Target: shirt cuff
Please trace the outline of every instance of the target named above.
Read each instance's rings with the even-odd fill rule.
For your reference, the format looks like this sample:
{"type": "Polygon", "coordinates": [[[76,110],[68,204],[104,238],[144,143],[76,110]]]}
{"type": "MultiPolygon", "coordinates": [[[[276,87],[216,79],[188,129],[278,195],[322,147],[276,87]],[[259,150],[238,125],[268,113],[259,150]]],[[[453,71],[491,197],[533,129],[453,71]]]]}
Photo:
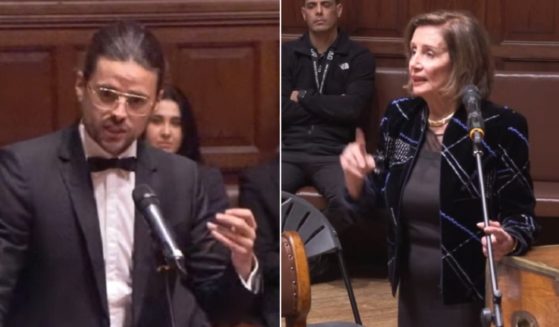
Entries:
{"type": "Polygon", "coordinates": [[[259,265],[257,257],[253,254],[254,262],[255,262],[254,267],[249,275],[248,279],[245,281],[239,273],[238,276],[243,286],[249,291],[254,294],[259,294],[262,287],[262,278],[261,274],[259,270],[259,265]]]}
{"type": "Polygon", "coordinates": [[[374,204],[375,194],[373,190],[373,183],[369,174],[364,180],[361,192],[359,198],[357,199],[352,198],[347,189],[344,186],[344,193],[343,202],[346,208],[363,216],[367,216],[373,208],[374,204]]]}

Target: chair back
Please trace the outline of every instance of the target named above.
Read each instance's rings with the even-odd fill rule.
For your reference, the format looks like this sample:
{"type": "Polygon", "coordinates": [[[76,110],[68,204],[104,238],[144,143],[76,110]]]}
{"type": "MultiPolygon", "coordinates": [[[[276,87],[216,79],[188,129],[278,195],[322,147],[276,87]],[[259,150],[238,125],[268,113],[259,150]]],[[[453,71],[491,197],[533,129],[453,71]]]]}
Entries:
{"type": "Polygon", "coordinates": [[[307,260],[303,243],[299,235],[293,231],[284,231],[282,234],[281,258],[282,262],[281,268],[282,272],[281,277],[281,311],[282,315],[286,320],[286,327],[302,327],[306,326],[306,320],[311,304],[311,300],[310,279],[307,260]]]}
{"type": "MultiPolygon", "coordinates": [[[[298,233],[303,243],[307,258],[311,258],[315,256],[328,253],[335,253],[337,258],[341,274],[345,284],[355,321],[356,325],[362,325],[360,316],[350,279],[345,266],[341,245],[335,229],[321,212],[308,202],[299,196],[286,192],[282,192],[282,231],[294,231],[298,233]]],[[[282,289],[282,296],[284,294],[282,289]]]]}
{"type": "Polygon", "coordinates": [[[282,231],[296,231],[300,236],[305,246],[305,250],[308,258],[311,258],[321,254],[331,253],[342,249],[336,231],[324,215],[317,209],[308,202],[300,197],[287,192],[282,192],[282,231]]]}

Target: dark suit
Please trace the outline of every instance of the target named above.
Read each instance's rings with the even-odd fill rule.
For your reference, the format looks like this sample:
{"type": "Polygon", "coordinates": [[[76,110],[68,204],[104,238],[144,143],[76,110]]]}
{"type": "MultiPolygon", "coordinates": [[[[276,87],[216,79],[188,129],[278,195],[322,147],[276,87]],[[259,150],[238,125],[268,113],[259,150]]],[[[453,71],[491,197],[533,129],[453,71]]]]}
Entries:
{"type": "Polygon", "coordinates": [[[230,207],[229,198],[227,194],[221,171],[217,168],[204,165],[198,164],[199,173],[202,184],[206,191],[208,199],[208,210],[212,215],[216,213],[222,213],[230,207]]]}
{"type": "Polygon", "coordinates": [[[280,222],[279,213],[279,158],[265,164],[247,169],[240,177],[240,194],[239,201],[241,206],[251,209],[255,217],[258,226],[255,244],[255,251],[262,268],[264,279],[264,297],[261,303],[260,311],[265,321],[267,326],[279,326],[279,233],[279,226],[280,222]]]}
{"type": "MultiPolygon", "coordinates": [[[[100,232],[91,180],[77,128],[73,127],[36,139],[16,144],[0,150],[0,326],[109,326],[104,264],[100,232]]],[[[229,252],[210,237],[207,229],[206,198],[200,183],[196,164],[184,158],[151,148],[140,142],[138,146],[138,167],[136,173],[136,184],[149,184],[160,198],[162,212],[177,237],[177,242],[185,254],[188,279],[174,293],[177,326],[204,326],[208,321],[202,307],[212,316],[220,318],[229,314],[220,309],[239,310],[243,309],[224,303],[241,305],[250,302],[250,293],[244,289],[229,262],[229,252]],[[230,302],[233,293],[244,297],[230,302]],[[182,184],[175,181],[191,181],[182,184]]],[[[165,299],[164,278],[155,270],[158,262],[153,243],[143,218],[136,212],[132,263],[132,314],[133,326],[169,326],[168,309],[165,299]]]]}

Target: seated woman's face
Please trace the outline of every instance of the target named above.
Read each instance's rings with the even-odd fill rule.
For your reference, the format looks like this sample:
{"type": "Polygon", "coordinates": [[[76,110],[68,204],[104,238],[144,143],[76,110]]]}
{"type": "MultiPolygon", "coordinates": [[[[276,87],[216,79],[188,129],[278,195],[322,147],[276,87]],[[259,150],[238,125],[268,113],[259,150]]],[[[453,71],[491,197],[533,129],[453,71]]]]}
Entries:
{"type": "Polygon", "coordinates": [[[408,66],[412,89],[412,93],[416,96],[421,97],[428,101],[440,96],[441,89],[447,84],[451,70],[451,61],[446,42],[444,40],[440,28],[435,26],[420,26],[415,30],[410,43],[410,58],[408,66]]]}
{"type": "Polygon", "coordinates": [[[146,140],[153,146],[168,152],[175,153],[177,152],[181,144],[183,136],[181,126],[181,115],[177,103],[171,100],[162,100],[156,106],[149,120],[145,134],[146,140]]]}

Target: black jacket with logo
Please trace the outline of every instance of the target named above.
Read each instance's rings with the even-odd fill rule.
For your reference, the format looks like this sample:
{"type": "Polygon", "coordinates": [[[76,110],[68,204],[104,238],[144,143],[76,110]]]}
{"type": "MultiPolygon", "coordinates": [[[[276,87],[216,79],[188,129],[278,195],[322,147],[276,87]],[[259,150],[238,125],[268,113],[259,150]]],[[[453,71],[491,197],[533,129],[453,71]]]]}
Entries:
{"type": "Polygon", "coordinates": [[[312,46],[307,32],[295,41],[285,43],[282,47],[282,149],[284,156],[292,154],[297,155],[303,153],[311,155],[339,155],[346,144],[354,139],[355,128],[362,111],[370,105],[372,99],[374,83],[375,60],[371,52],[367,49],[350,40],[347,34],[340,31],[338,37],[331,47],[334,52],[334,56],[330,64],[324,81],[323,94],[318,93],[310,50],[312,46]],[[298,103],[289,99],[293,90],[307,90],[306,94],[298,103]]]}

